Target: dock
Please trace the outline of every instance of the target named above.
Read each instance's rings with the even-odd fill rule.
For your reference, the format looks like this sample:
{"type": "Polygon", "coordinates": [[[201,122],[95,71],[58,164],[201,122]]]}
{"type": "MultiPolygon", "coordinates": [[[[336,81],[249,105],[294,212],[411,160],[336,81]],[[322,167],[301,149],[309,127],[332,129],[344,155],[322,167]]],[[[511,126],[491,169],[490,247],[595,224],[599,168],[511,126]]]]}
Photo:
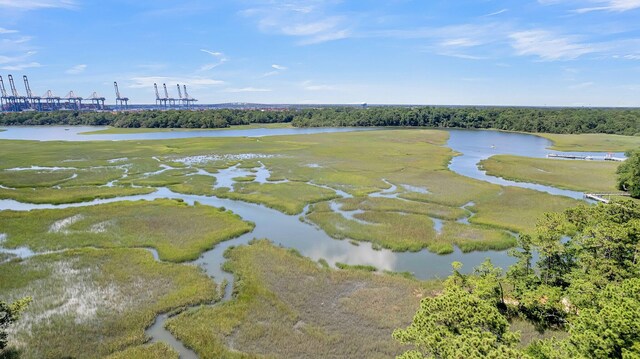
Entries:
{"type": "Polygon", "coordinates": [[[574,159],[585,160],[589,160],[594,159],[590,156],[571,155],[567,154],[548,154],[547,157],[550,158],[555,158],[574,159]]]}
{"type": "Polygon", "coordinates": [[[584,198],[607,204],[611,201],[611,200],[604,197],[612,197],[616,196],[623,197],[630,197],[630,194],[626,193],[584,193],[584,198]]]}
{"type": "Polygon", "coordinates": [[[557,158],[577,160],[589,160],[608,161],[625,162],[626,158],[615,157],[611,155],[597,157],[595,156],[572,155],[570,154],[556,154],[552,153],[545,156],[548,158],[557,158]]]}

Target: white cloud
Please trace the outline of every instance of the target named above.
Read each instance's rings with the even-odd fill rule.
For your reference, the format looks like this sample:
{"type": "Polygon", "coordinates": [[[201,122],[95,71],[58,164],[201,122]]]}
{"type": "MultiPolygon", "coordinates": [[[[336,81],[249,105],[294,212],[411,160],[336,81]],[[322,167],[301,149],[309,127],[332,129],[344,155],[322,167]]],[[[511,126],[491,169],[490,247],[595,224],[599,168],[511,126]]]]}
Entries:
{"type": "Polygon", "coordinates": [[[80,64],[72,67],[65,71],[68,74],[79,74],[85,71],[87,67],[87,65],[85,64],[80,64]]]}
{"type": "Polygon", "coordinates": [[[218,52],[204,49],[199,50],[210,55],[218,60],[217,62],[204,64],[200,67],[200,71],[208,71],[213,69],[227,62],[228,62],[228,60],[224,55],[222,52],[218,52]]]}
{"type": "MultiPolygon", "coordinates": [[[[19,71],[30,68],[37,68],[42,66],[40,63],[36,62],[28,62],[26,63],[21,63],[2,66],[1,69],[8,71],[19,71]]],[[[2,62],[0,58],[0,63],[2,62]]]]}
{"type": "Polygon", "coordinates": [[[224,92],[235,93],[255,92],[270,92],[273,90],[265,88],[246,87],[244,88],[228,88],[224,90],[224,92]]]}
{"type": "Polygon", "coordinates": [[[0,27],[0,34],[9,34],[16,33],[19,31],[15,30],[8,29],[1,27],[0,27]]]}
{"type": "Polygon", "coordinates": [[[490,17],[498,15],[505,13],[509,11],[509,9],[501,9],[501,10],[491,13],[485,15],[482,17],[490,17]]]}
{"type": "Polygon", "coordinates": [[[572,4],[578,4],[575,6],[583,6],[573,10],[576,13],[585,13],[597,11],[622,12],[633,10],[640,8],[640,0],[538,0],[539,4],[548,5],[561,4],[565,3],[572,4]]]}
{"type": "Polygon", "coordinates": [[[262,75],[262,77],[267,77],[276,75],[280,74],[288,69],[287,67],[281,65],[275,64],[271,65],[271,67],[275,70],[267,72],[262,75]]]}
{"type": "Polygon", "coordinates": [[[32,10],[50,8],[58,8],[73,9],[77,8],[76,2],[71,0],[0,0],[0,7],[11,8],[22,10],[32,10]]]}
{"type": "Polygon", "coordinates": [[[541,59],[546,61],[563,60],[570,60],[575,59],[583,55],[596,52],[596,49],[590,45],[579,43],[575,37],[563,37],[545,30],[532,30],[528,31],[515,32],[509,35],[512,41],[512,46],[516,51],[518,55],[527,56],[537,56],[541,59]]]}
{"type": "Polygon", "coordinates": [[[340,1],[300,0],[291,0],[280,2],[254,0],[256,6],[240,12],[243,16],[257,19],[258,28],[264,32],[285,35],[299,38],[298,45],[308,45],[348,38],[353,34],[349,28],[354,24],[354,14],[335,14],[331,6],[340,1]]]}

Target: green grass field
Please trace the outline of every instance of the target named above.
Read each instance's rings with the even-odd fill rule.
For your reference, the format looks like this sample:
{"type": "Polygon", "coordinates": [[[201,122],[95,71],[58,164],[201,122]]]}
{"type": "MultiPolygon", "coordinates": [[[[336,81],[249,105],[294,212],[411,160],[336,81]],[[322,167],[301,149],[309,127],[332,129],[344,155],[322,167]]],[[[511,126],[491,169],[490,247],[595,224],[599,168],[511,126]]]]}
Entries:
{"type": "Polygon", "coordinates": [[[421,298],[439,288],[439,283],[415,281],[398,276],[374,274],[360,270],[334,270],[323,267],[286,249],[278,248],[265,241],[256,241],[252,245],[235,248],[228,253],[229,259],[225,267],[235,274],[235,299],[220,305],[189,310],[167,321],[169,330],[198,353],[201,358],[234,358],[257,357],[295,358],[306,357],[340,358],[344,357],[387,358],[399,354],[403,348],[390,337],[393,329],[409,323],[421,298]]]}
{"type": "Polygon", "coordinates": [[[26,246],[35,251],[44,251],[83,247],[148,247],[157,249],[160,258],[167,261],[178,262],[195,259],[203,252],[212,248],[219,242],[236,237],[253,229],[253,224],[242,221],[237,215],[204,205],[191,206],[175,200],[157,200],[152,202],[145,201],[121,202],[85,207],[48,210],[38,210],[26,212],[0,211],[0,229],[7,237],[3,246],[10,248],[26,246]]]}
{"type": "Polygon", "coordinates": [[[618,192],[616,185],[616,173],[619,163],[604,161],[565,160],[551,159],[539,159],[514,156],[498,155],[481,162],[481,166],[490,175],[517,181],[537,183],[576,191],[605,193],[618,192]]]}
{"type": "MultiPolygon", "coordinates": [[[[147,251],[140,249],[78,249],[62,253],[39,256],[23,261],[14,261],[0,265],[0,300],[11,301],[28,295],[34,299],[16,326],[11,337],[12,347],[19,349],[23,358],[55,358],[66,357],[97,358],[144,344],[147,340],[143,330],[151,324],[157,314],[185,306],[212,301],[216,296],[216,289],[212,280],[196,267],[183,265],[156,262],[147,251]]],[[[153,348],[143,347],[127,353],[145,353],[172,354],[166,347],[154,346],[153,348]]]]}
{"type": "Polygon", "coordinates": [[[540,133],[536,135],[552,140],[554,145],[550,149],[561,151],[608,152],[623,152],[640,147],[640,136],[628,136],[604,134],[582,134],[578,135],[568,134],[552,134],[540,133]]]}

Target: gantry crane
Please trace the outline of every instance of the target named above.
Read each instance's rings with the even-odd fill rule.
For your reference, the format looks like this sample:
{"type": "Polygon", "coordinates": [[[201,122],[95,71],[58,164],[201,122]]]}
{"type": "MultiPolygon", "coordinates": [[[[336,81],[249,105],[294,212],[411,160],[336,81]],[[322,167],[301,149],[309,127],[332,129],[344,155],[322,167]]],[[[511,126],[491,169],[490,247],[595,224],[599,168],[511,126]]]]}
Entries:
{"type": "Polygon", "coordinates": [[[84,99],[84,100],[88,100],[92,102],[91,103],[95,105],[98,110],[104,110],[105,97],[102,97],[97,94],[98,93],[94,91],[90,96],[84,99]]]}
{"type": "Polygon", "coordinates": [[[39,96],[34,96],[31,90],[30,85],[28,79],[26,75],[23,75],[23,80],[25,87],[26,93],[26,97],[30,103],[30,108],[40,111],[42,108],[41,97],[39,96]]]}
{"type": "Polygon", "coordinates": [[[179,84],[177,84],[177,88],[179,97],[179,102],[181,105],[185,105],[186,103],[183,98],[182,95],[181,89],[179,84]]]}
{"type": "Polygon", "coordinates": [[[167,88],[166,83],[163,83],[164,90],[165,96],[165,105],[167,105],[167,103],[170,107],[172,104],[175,108],[176,100],[177,99],[169,97],[168,91],[167,88]]]}
{"type": "Polygon", "coordinates": [[[45,100],[46,107],[52,110],[55,110],[60,108],[61,106],[61,102],[60,104],[61,99],[59,96],[55,96],[50,89],[41,98],[45,100]]]}
{"type": "Polygon", "coordinates": [[[165,108],[167,105],[167,98],[161,98],[158,90],[157,83],[154,83],[154,87],[156,96],[156,105],[164,105],[165,108]]]}
{"type": "Polygon", "coordinates": [[[82,102],[83,98],[75,95],[74,91],[72,89],[68,94],[61,99],[63,99],[67,100],[67,104],[71,106],[77,110],[80,110],[82,106],[82,102]]]}
{"type": "Polygon", "coordinates": [[[192,104],[198,101],[197,99],[190,97],[187,91],[187,89],[186,85],[183,85],[184,87],[185,102],[187,103],[187,107],[189,107],[191,103],[192,104]]]}
{"type": "MultiPolygon", "coordinates": [[[[121,110],[123,106],[124,104],[124,109],[127,109],[128,105],[129,98],[127,97],[121,97],[118,86],[117,82],[114,81],[114,85],[116,96],[116,108],[117,108],[119,104],[121,110]]],[[[157,86],[156,88],[156,95],[157,93],[157,86]]]]}
{"type": "Polygon", "coordinates": [[[6,91],[3,80],[2,81],[2,76],[0,76],[0,111],[4,110],[5,103],[8,107],[10,103],[10,99],[6,91]]]}
{"type": "Polygon", "coordinates": [[[21,109],[23,105],[28,108],[28,102],[27,97],[23,96],[20,95],[15,85],[13,77],[10,73],[8,77],[14,103],[14,107],[16,111],[22,110],[21,109]]]}

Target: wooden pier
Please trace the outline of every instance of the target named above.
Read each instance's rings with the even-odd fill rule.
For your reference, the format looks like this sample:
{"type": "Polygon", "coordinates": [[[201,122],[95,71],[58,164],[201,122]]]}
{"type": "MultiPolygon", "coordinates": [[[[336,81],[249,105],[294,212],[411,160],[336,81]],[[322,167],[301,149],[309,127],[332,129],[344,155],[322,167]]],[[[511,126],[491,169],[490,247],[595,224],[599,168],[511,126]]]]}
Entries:
{"type": "Polygon", "coordinates": [[[566,154],[556,154],[552,153],[547,155],[547,158],[557,158],[577,160],[586,160],[611,161],[622,162],[626,160],[626,158],[621,158],[610,155],[597,157],[591,156],[576,155],[566,154]]]}
{"type": "Polygon", "coordinates": [[[589,199],[600,202],[605,204],[610,202],[610,199],[604,198],[607,197],[612,197],[616,196],[621,197],[630,197],[630,194],[626,193],[585,193],[584,196],[585,199],[589,199]]]}
{"type": "Polygon", "coordinates": [[[548,154],[547,157],[550,158],[555,158],[574,159],[585,160],[589,160],[594,159],[590,156],[571,155],[565,154],[548,154]]]}

